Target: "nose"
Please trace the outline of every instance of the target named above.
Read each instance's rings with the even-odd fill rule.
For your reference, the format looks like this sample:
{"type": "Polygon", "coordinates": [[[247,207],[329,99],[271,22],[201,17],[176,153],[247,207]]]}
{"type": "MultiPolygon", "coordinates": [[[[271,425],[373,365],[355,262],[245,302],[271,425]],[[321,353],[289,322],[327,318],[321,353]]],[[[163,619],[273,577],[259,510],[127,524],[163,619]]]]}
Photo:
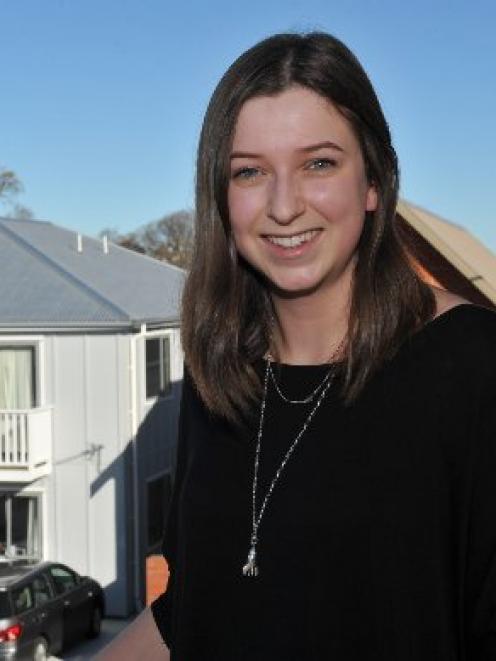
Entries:
{"type": "Polygon", "coordinates": [[[289,224],[303,213],[304,209],[304,201],[297,182],[291,177],[287,176],[278,176],[274,178],[271,187],[268,202],[267,215],[273,220],[281,225],[285,225],[289,224]]]}

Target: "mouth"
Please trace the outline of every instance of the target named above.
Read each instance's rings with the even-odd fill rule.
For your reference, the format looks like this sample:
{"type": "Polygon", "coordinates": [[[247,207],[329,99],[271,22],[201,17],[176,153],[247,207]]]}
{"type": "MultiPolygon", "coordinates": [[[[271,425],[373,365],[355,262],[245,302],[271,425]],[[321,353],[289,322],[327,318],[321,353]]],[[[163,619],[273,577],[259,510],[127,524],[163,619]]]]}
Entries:
{"type": "Polygon", "coordinates": [[[322,230],[315,229],[298,233],[288,236],[268,235],[264,235],[264,237],[267,241],[276,246],[287,249],[297,248],[312,241],[322,230]]]}

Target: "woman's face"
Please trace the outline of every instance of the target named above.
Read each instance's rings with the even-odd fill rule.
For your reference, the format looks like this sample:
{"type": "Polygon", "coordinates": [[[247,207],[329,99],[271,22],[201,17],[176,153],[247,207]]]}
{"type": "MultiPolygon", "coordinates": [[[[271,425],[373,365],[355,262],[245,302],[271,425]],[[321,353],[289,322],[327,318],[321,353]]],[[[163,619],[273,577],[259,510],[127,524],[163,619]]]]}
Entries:
{"type": "Polygon", "coordinates": [[[366,212],[376,209],[377,193],[367,180],[360,146],[348,122],[331,103],[308,89],[294,86],[275,96],[261,96],[248,100],[242,107],[236,124],[230,161],[228,200],[231,227],[238,252],[251,265],[266,276],[276,293],[297,294],[334,287],[352,274],[366,212]]]}

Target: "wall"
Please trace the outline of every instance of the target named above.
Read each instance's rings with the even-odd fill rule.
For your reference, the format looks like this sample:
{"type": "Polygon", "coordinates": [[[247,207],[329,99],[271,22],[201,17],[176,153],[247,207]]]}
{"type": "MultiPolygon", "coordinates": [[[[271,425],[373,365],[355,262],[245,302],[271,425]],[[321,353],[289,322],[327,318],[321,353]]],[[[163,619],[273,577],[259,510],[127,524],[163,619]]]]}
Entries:
{"type": "Polygon", "coordinates": [[[171,352],[171,365],[170,365],[172,389],[169,397],[152,401],[146,401],[145,380],[145,339],[141,338],[138,343],[137,351],[138,379],[137,383],[138,387],[137,396],[139,408],[139,417],[141,421],[137,436],[138,472],[138,492],[140,517],[139,526],[139,550],[140,600],[143,605],[146,601],[146,581],[145,572],[146,558],[152,551],[160,552],[159,548],[149,549],[147,545],[147,481],[166,472],[174,473],[177,439],[177,429],[183,372],[183,358],[180,342],[180,329],[174,329],[170,332],[171,352]]]}
{"type": "Polygon", "coordinates": [[[130,335],[99,334],[82,336],[70,335],[51,336],[46,343],[46,401],[54,405],[54,465],[48,488],[48,545],[46,557],[66,563],[82,574],[88,574],[100,581],[105,588],[109,613],[119,616],[126,616],[132,607],[132,580],[129,575],[130,532],[127,517],[129,509],[129,480],[126,476],[126,464],[129,460],[130,426],[130,387],[129,383],[130,335]]]}

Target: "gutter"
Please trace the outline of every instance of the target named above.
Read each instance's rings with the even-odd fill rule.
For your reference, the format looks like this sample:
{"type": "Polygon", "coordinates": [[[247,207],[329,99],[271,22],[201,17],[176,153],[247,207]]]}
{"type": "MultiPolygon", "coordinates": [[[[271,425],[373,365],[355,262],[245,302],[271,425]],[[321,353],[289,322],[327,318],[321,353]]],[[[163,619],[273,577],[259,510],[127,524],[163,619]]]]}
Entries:
{"type": "Polygon", "coordinates": [[[143,608],[143,604],[140,598],[140,569],[139,516],[138,459],[137,444],[138,422],[139,417],[138,412],[137,375],[137,342],[146,335],[146,324],[142,324],[138,333],[132,336],[130,340],[130,371],[131,410],[132,468],[133,490],[133,517],[134,521],[133,542],[134,566],[134,602],[136,613],[140,613],[143,608]]]}
{"type": "Polygon", "coordinates": [[[50,333],[74,333],[79,334],[93,332],[99,333],[134,332],[139,332],[144,323],[149,328],[157,329],[162,328],[174,328],[179,326],[179,322],[176,316],[170,318],[155,318],[136,320],[130,320],[125,323],[119,321],[111,322],[100,322],[48,323],[44,325],[37,322],[6,322],[0,319],[0,333],[20,333],[33,332],[45,334],[50,333]]]}

